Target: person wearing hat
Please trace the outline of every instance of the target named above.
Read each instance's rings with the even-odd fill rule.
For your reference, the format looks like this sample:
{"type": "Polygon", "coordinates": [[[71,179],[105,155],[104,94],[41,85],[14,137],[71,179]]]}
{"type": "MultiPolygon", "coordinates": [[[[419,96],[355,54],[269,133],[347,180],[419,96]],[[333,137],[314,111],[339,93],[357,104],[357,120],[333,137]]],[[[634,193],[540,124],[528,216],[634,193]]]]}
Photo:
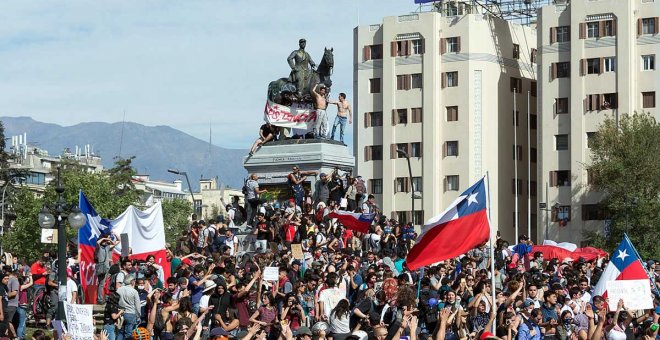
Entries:
{"type": "Polygon", "coordinates": [[[320,176],[320,180],[317,180],[315,184],[314,197],[314,202],[328,202],[329,197],[330,193],[328,186],[328,182],[329,180],[327,175],[325,172],[321,172],[320,176]]]}
{"type": "Polygon", "coordinates": [[[307,327],[305,326],[301,326],[303,327],[298,328],[297,332],[296,339],[301,340],[311,340],[313,335],[311,330],[307,327]]]}
{"type": "Polygon", "coordinates": [[[130,339],[134,330],[140,322],[139,315],[140,315],[141,305],[139,294],[135,288],[135,277],[132,275],[126,275],[122,286],[117,289],[117,293],[119,296],[119,309],[124,311],[124,322],[122,327],[117,334],[117,340],[130,339]]]}
{"type": "Polygon", "coordinates": [[[303,98],[304,95],[303,90],[305,86],[305,82],[309,80],[314,70],[316,69],[316,64],[305,50],[306,44],[306,39],[302,38],[299,41],[299,49],[295,50],[288,55],[287,61],[291,69],[291,72],[288,80],[296,84],[298,98],[303,98]]]}
{"type": "Polygon", "coordinates": [[[521,322],[518,328],[518,339],[534,339],[536,340],[541,339],[542,334],[538,323],[542,321],[534,316],[543,316],[539,309],[535,308],[535,301],[531,299],[526,299],[523,303],[520,313],[521,318],[521,322]]]}

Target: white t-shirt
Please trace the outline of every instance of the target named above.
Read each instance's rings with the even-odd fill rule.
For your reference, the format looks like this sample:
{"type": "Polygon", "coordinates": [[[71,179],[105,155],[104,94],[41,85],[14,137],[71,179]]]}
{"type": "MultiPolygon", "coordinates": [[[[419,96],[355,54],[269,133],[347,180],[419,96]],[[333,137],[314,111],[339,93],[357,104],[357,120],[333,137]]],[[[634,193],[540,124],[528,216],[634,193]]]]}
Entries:
{"type": "Polygon", "coordinates": [[[203,295],[200,300],[199,304],[200,308],[208,308],[209,305],[210,295],[203,295]]]}
{"type": "Polygon", "coordinates": [[[230,255],[232,256],[236,255],[235,254],[236,249],[234,249],[235,243],[238,243],[238,240],[236,235],[232,235],[232,237],[228,238],[225,239],[225,245],[229,247],[230,249],[230,255]]]}
{"type": "Polygon", "coordinates": [[[77,285],[74,280],[70,279],[67,279],[66,294],[66,301],[69,303],[74,303],[73,297],[73,293],[78,291],[78,289],[77,285]]]}
{"type": "Polygon", "coordinates": [[[318,300],[319,303],[323,303],[323,309],[324,313],[329,320],[331,311],[337,306],[338,302],[346,296],[344,291],[336,287],[332,288],[328,288],[320,292],[318,300]]]}

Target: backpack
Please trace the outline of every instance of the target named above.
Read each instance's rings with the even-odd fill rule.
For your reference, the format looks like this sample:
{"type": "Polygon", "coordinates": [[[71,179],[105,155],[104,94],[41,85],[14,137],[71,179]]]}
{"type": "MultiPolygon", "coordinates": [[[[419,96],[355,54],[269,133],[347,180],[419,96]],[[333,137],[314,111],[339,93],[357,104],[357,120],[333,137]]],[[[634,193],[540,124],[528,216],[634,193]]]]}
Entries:
{"type": "Polygon", "coordinates": [[[242,189],[241,191],[243,195],[247,196],[247,194],[249,190],[249,188],[247,184],[248,180],[246,178],[244,181],[244,186],[243,184],[242,189]]]}
{"type": "Polygon", "coordinates": [[[164,330],[166,325],[164,320],[162,316],[162,307],[158,308],[157,307],[156,317],[154,322],[153,329],[155,334],[159,334],[164,330]]]}
{"type": "Polygon", "coordinates": [[[206,241],[208,245],[213,245],[215,240],[216,235],[217,233],[216,228],[209,225],[206,229],[207,233],[207,237],[206,241]]]}

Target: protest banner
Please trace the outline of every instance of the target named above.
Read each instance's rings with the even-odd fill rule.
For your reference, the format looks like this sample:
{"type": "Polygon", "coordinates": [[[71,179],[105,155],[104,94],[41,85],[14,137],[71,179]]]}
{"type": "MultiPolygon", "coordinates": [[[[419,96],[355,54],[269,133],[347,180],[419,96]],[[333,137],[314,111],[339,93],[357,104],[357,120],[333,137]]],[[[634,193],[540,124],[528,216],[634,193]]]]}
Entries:
{"type": "Polygon", "coordinates": [[[267,101],[264,111],[264,117],[265,121],[269,122],[273,125],[281,127],[298,129],[308,131],[312,130],[316,124],[317,118],[317,111],[312,107],[308,107],[304,106],[300,107],[292,106],[290,107],[282,105],[269,101],[267,101]]]}
{"type": "Polygon", "coordinates": [[[618,300],[623,299],[625,307],[630,310],[640,310],[653,308],[653,299],[650,288],[650,280],[615,280],[606,283],[607,294],[610,311],[616,311],[618,300]]]}
{"type": "Polygon", "coordinates": [[[291,247],[292,257],[295,259],[303,260],[304,259],[304,255],[301,244],[291,244],[291,247]]]}
{"type": "Polygon", "coordinates": [[[279,268],[277,267],[265,267],[263,273],[263,279],[267,281],[276,281],[278,280],[279,272],[279,268]]]}
{"type": "Polygon", "coordinates": [[[93,339],[94,337],[95,328],[93,316],[93,305],[73,304],[69,304],[68,302],[64,302],[66,321],[67,319],[68,330],[71,340],[84,340],[93,339]]]}

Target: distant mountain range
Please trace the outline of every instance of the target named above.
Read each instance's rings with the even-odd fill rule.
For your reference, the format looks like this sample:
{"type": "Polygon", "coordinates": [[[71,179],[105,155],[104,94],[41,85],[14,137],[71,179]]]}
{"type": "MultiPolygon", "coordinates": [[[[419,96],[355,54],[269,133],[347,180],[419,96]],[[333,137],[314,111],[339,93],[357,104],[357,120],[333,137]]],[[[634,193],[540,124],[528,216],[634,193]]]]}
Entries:
{"type": "MultiPolygon", "coordinates": [[[[227,149],[213,145],[209,147],[209,143],[167,126],[147,126],[127,121],[124,126],[121,157],[136,156],[132,163],[139,174],[148,174],[152,180],[162,180],[169,181],[179,178],[184,181],[183,185],[186,189],[185,179],[167,172],[167,168],[175,168],[187,172],[194,190],[198,190],[200,177],[209,178],[217,176],[220,181],[234,188],[241,188],[246,172],[242,165],[242,157],[247,154],[247,150],[227,149]]],[[[26,133],[28,142],[48,151],[50,155],[59,155],[67,147],[74,153],[76,144],[81,147],[87,144],[91,145],[94,153],[102,157],[104,167],[109,168],[113,166],[115,158],[119,153],[122,130],[122,123],[109,123],[93,122],[64,127],[54,124],[39,122],[27,117],[0,117],[5,127],[5,138],[15,135],[26,133]]],[[[9,140],[6,147],[10,146],[9,140]]]]}

